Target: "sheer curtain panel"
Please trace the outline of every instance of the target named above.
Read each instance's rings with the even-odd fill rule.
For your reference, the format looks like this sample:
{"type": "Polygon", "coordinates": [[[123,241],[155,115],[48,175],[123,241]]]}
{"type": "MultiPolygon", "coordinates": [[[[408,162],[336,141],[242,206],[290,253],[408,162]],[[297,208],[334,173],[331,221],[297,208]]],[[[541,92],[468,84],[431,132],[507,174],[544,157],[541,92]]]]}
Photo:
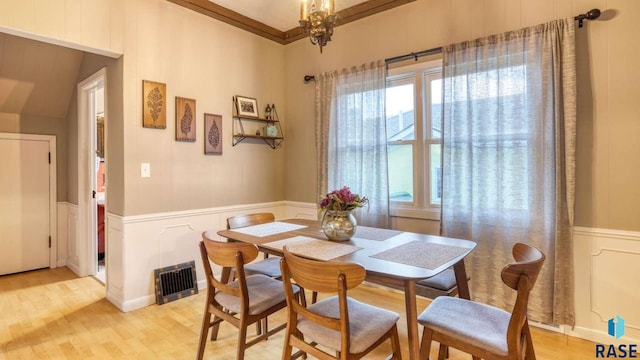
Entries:
{"type": "Polygon", "coordinates": [[[367,226],[388,227],[388,217],[389,211],[385,109],[386,67],[383,60],[347,69],[316,75],[316,134],[318,177],[317,197],[319,202],[328,192],[346,186],[350,187],[351,191],[369,199],[369,205],[355,212],[359,224],[367,226]]]}
{"type": "Polygon", "coordinates": [[[507,309],[513,306],[514,297],[502,284],[500,274],[503,264],[511,260],[510,250],[517,241],[535,245],[546,254],[547,261],[532,293],[529,305],[529,316],[533,320],[551,324],[574,324],[572,233],[574,201],[576,114],[576,101],[574,19],[565,19],[506,33],[448,46],[443,49],[444,66],[442,234],[446,236],[473,240],[479,244],[468,259],[467,268],[470,272],[473,299],[507,309]]]}

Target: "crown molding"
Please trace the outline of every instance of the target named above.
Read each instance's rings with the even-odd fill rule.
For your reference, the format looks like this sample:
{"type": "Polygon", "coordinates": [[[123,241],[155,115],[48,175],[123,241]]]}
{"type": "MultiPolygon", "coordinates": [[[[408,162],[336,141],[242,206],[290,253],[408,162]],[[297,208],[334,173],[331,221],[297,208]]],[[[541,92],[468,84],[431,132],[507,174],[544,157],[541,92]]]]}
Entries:
{"type": "MultiPolygon", "coordinates": [[[[255,34],[278,43],[285,45],[303,38],[307,36],[300,27],[293,28],[284,32],[224,7],[207,0],[166,0],[168,1],[239,28],[255,34]]],[[[336,12],[338,19],[336,23],[336,27],[342,25],[412,2],[417,0],[370,0],[336,12]]]]}

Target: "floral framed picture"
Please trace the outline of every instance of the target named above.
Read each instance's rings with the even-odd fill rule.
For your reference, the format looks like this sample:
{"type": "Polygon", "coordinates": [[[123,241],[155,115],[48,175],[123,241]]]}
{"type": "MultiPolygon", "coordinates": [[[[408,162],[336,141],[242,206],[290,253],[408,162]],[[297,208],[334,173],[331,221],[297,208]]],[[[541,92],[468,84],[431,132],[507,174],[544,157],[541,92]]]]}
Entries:
{"type": "Polygon", "coordinates": [[[175,141],[196,142],[196,101],[193,99],[179,97],[175,97],[175,107],[176,115],[175,120],[176,124],[175,135],[175,141]]]}
{"type": "Polygon", "coordinates": [[[148,128],[166,129],[166,84],[147,80],[143,80],[143,127],[148,128]]]}
{"type": "Polygon", "coordinates": [[[209,114],[205,113],[204,116],[204,151],[205,155],[212,155],[210,154],[218,155],[222,155],[222,116],[220,115],[209,114]]]}
{"type": "Polygon", "coordinates": [[[236,95],[235,100],[236,108],[238,116],[259,117],[257,100],[254,98],[247,97],[236,95]]]}

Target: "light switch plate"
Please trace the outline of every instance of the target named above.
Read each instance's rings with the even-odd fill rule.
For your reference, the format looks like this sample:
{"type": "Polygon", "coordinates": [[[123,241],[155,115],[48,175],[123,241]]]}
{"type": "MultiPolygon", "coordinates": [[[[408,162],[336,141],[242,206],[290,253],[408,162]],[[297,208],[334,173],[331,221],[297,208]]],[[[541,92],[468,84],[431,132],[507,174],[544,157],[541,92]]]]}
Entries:
{"type": "Polygon", "coordinates": [[[151,177],[150,170],[150,163],[141,163],[141,167],[140,169],[142,178],[147,178],[151,177]]]}

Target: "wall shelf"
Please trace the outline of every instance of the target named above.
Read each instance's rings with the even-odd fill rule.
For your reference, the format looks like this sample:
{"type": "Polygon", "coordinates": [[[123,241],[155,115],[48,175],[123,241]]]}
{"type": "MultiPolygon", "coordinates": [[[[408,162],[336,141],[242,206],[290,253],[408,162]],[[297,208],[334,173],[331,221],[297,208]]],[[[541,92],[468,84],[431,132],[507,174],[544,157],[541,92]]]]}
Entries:
{"type": "Polygon", "coordinates": [[[234,98],[232,131],[233,137],[232,145],[234,146],[247,139],[260,139],[262,140],[273,149],[275,149],[284,141],[284,137],[281,125],[274,105],[273,109],[271,112],[271,118],[267,118],[244,116],[238,116],[235,104],[235,98],[234,98]],[[271,136],[265,135],[265,129],[267,126],[271,126],[275,127],[277,135],[275,136],[271,136]],[[245,130],[245,124],[247,128],[245,130]]]}

